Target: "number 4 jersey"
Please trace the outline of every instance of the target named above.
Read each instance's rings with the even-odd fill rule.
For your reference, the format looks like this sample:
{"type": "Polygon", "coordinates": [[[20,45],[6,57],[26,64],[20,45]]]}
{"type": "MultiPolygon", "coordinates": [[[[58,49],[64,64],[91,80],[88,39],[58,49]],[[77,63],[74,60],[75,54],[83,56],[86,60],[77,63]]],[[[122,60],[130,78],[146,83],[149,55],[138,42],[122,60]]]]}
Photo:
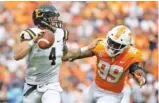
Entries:
{"type": "MultiPolygon", "coordinates": [[[[61,59],[64,53],[64,49],[65,41],[67,38],[67,31],[59,28],[58,27],[55,33],[54,32],[55,39],[54,43],[51,48],[45,49],[40,49],[36,43],[31,49],[27,57],[27,61],[26,78],[26,82],[30,84],[42,84],[47,83],[58,82],[59,74],[60,65],[62,61],[61,59]]],[[[21,40],[22,41],[26,40],[30,40],[40,32],[41,32],[41,29],[37,28],[29,28],[21,32],[20,36],[21,40]]]]}
{"type": "Polygon", "coordinates": [[[129,68],[131,64],[138,62],[138,63],[142,63],[142,57],[140,52],[136,48],[132,47],[131,46],[126,49],[123,53],[119,55],[114,58],[110,58],[105,51],[105,46],[104,41],[99,41],[97,45],[92,51],[96,56],[97,58],[97,67],[95,79],[95,83],[101,88],[112,92],[119,93],[121,92],[124,86],[124,82],[129,72],[129,68]]]}

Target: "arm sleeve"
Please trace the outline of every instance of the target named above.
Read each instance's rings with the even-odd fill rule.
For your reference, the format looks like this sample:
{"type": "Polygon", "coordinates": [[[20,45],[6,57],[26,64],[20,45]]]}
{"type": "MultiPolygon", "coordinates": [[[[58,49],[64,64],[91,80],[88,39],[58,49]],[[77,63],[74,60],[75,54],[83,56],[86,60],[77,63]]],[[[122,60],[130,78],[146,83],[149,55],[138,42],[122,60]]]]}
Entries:
{"type": "Polygon", "coordinates": [[[129,71],[132,75],[134,71],[139,69],[143,70],[143,67],[137,62],[132,64],[131,64],[129,68],[129,71]]]}

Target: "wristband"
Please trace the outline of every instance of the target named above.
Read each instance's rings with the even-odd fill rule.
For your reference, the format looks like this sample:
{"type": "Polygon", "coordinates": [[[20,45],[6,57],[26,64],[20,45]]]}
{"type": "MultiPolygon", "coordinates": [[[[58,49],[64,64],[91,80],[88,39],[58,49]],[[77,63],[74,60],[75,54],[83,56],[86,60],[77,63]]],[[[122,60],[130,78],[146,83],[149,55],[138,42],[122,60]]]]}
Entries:
{"type": "Polygon", "coordinates": [[[90,49],[86,46],[87,47],[84,47],[80,49],[82,51],[80,52],[84,52],[90,49]]]}
{"type": "Polygon", "coordinates": [[[28,44],[31,48],[34,44],[34,41],[32,40],[31,39],[28,43],[28,44]]]}

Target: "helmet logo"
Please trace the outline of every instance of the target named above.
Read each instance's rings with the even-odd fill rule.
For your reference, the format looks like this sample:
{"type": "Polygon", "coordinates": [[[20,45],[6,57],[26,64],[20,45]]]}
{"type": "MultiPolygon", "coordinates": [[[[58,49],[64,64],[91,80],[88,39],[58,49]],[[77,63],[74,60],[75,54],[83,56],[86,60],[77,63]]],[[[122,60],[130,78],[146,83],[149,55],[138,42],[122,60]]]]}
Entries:
{"type": "Polygon", "coordinates": [[[116,40],[117,39],[123,34],[126,29],[126,28],[127,27],[123,26],[121,27],[120,27],[115,35],[116,40]]]}
{"type": "Polygon", "coordinates": [[[36,8],[35,13],[36,18],[43,17],[44,14],[40,12],[41,10],[42,9],[37,9],[36,8]]]}

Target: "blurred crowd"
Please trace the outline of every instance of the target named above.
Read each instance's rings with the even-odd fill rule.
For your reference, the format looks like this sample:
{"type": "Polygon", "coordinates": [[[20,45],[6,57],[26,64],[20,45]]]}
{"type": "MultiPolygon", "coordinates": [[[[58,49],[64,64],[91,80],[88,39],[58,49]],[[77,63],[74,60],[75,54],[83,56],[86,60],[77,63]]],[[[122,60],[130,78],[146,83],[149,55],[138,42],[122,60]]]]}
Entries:
{"type": "MultiPolygon", "coordinates": [[[[99,2],[95,1],[91,2],[91,1],[85,2],[87,1],[76,2],[78,1],[71,2],[67,1],[63,2],[48,1],[46,2],[42,1],[38,2],[34,1],[20,2],[11,2],[1,1],[0,4],[0,69],[0,103],[22,103],[23,91],[23,86],[25,75],[26,63],[24,59],[19,61],[15,61],[13,57],[13,48],[15,44],[19,43],[19,34],[23,29],[34,26],[32,20],[32,12],[34,8],[41,4],[51,4],[55,6],[60,13],[60,19],[64,22],[64,26],[69,32],[69,39],[67,43],[69,49],[74,50],[78,48],[86,45],[96,38],[105,38],[108,31],[113,27],[118,25],[123,24],[129,27],[132,31],[133,38],[132,43],[134,46],[141,50],[143,54],[144,64],[144,69],[146,73],[147,83],[141,90],[137,83],[133,80],[131,76],[128,79],[125,84],[124,92],[131,103],[157,103],[158,99],[159,99],[158,94],[158,40],[158,3],[154,1],[148,2],[149,1],[141,2],[125,2],[101,1],[99,2]]],[[[60,73],[60,83],[64,90],[62,94],[62,103],[83,103],[84,97],[86,93],[89,86],[93,80],[94,74],[95,69],[96,71],[96,57],[92,57],[72,62],[63,62],[60,73]]]]}

